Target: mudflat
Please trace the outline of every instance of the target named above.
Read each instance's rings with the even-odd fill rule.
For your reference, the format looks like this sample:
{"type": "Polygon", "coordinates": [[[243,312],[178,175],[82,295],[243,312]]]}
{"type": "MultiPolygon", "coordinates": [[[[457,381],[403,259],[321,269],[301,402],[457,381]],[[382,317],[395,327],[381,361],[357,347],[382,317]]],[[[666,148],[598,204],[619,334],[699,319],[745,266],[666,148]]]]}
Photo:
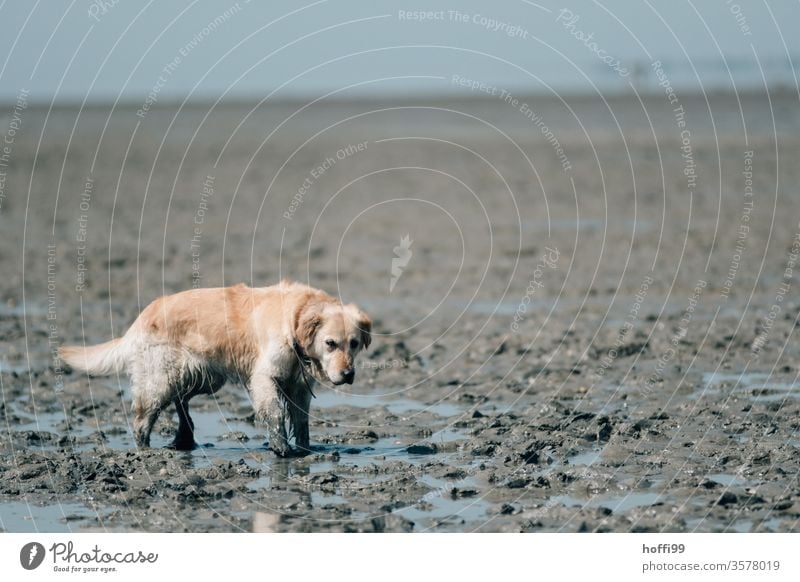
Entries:
{"type": "MultiPolygon", "coordinates": [[[[800,224],[800,116],[795,95],[694,95],[594,98],[519,97],[516,103],[503,100],[324,101],[154,107],[138,116],[136,107],[24,107],[2,169],[0,319],[0,527],[7,531],[793,531],[800,530],[798,347],[800,224]],[[375,321],[373,342],[348,390],[319,385],[312,405],[311,440],[316,452],[303,458],[278,459],[266,446],[265,428],[255,424],[245,388],[228,385],[214,397],[192,400],[199,449],[186,453],[164,449],[178,425],[171,409],[156,424],[152,449],[137,450],[133,443],[128,378],[90,378],[64,370],[53,353],[60,344],[95,343],[119,336],[154,297],[198,286],[271,285],[286,275],[364,307],[375,321]]],[[[8,107],[0,121],[4,129],[14,114],[8,107]]]]}

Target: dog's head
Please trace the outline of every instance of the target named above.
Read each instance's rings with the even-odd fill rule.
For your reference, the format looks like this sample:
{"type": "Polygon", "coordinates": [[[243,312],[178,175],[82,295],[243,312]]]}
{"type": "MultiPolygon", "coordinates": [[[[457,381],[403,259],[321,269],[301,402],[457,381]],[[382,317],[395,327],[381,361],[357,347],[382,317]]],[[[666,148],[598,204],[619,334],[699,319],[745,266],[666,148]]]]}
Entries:
{"type": "Polygon", "coordinates": [[[330,303],[319,303],[305,306],[299,315],[295,335],[299,345],[318,370],[334,385],[352,384],[355,377],[355,369],[354,360],[358,352],[368,347],[371,341],[371,331],[372,323],[369,317],[353,304],[346,305],[330,303]]]}

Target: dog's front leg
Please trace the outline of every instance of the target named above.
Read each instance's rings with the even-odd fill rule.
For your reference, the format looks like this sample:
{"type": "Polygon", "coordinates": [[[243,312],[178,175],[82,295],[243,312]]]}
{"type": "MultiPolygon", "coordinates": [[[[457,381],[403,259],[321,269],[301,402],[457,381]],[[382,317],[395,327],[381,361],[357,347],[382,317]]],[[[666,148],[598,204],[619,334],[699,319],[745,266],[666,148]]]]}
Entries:
{"type": "Polygon", "coordinates": [[[289,393],[289,412],[295,438],[295,443],[299,452],[303,454],[307,454],[311,452],[310,448],[309,429],[309,410],[312,394],[310,385],[307,380],[302,380],[293,385],[293,389],[289,393]]]}
{"type": "Polygon", "coordinates": [[[276,380],[267,373],[257,373],[251,380],[250,384],[255,412],[256,421],[265,424],[268,430],[269,447],[278,455],[284,457],[292,455],[292,450],[288,442],[286,431],[286,412],[285,399],[276,380]]]}

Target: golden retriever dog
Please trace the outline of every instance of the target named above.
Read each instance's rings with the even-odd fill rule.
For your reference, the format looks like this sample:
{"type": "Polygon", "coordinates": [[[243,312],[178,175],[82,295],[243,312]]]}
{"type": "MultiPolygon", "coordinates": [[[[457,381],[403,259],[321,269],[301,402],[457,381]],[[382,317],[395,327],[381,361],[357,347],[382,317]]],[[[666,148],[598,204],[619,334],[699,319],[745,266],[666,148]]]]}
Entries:
{"type": "Polygon", "coordinates": [[[233,287],[197,289],[158,298],[148,305],[122,337],[91,347],[62,347],[60,357],[72,367],[97,376],[126,371],[131,375],[133,400],[133,428],[137,447],[148,447],[153,426],[160,412],[172,403],[177,409],[179,425],[172,447],[182,450],[194,448],[193,423],[187,410],[190,399],[199,394],[214,394],[227,381],[242,383],[248,388],[257,421],[267,425],[270,449],[282,457],[296,452],[289,444],[290,433],[294,434],[296,447],[302,454],[309,451],[309,407],[315,381],[352,384],[355,374],[354,359],[359,351],[370,346],[371,319],[353,304],[345,305],[323,291],[285,280],[276,285],[262,288],[251,288],[241,284],[233,287]],[[287,435],[287,420],[292,430],[287,435]]]}

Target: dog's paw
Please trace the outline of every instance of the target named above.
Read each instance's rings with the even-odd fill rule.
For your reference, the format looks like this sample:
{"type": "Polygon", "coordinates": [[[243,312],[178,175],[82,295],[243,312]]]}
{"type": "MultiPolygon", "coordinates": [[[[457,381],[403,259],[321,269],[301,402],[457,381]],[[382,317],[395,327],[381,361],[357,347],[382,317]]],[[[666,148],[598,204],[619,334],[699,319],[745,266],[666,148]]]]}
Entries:
{"type": "Polygon", "coordinates": [[[278,457],[285,458],[294,458],[306,456],[311,451],[303,450],[299,450],[294,448],[289,445],[276,447],[268,444],[268,446],[278,457]]]}
{"type": "Polygon", "coordinates": [[[164,447],[171,450],[182,451],[189,451],[193,450],[199,446],[195,441],[189,441],[181,440],[183,441],[174,440],[164,447]]]}

